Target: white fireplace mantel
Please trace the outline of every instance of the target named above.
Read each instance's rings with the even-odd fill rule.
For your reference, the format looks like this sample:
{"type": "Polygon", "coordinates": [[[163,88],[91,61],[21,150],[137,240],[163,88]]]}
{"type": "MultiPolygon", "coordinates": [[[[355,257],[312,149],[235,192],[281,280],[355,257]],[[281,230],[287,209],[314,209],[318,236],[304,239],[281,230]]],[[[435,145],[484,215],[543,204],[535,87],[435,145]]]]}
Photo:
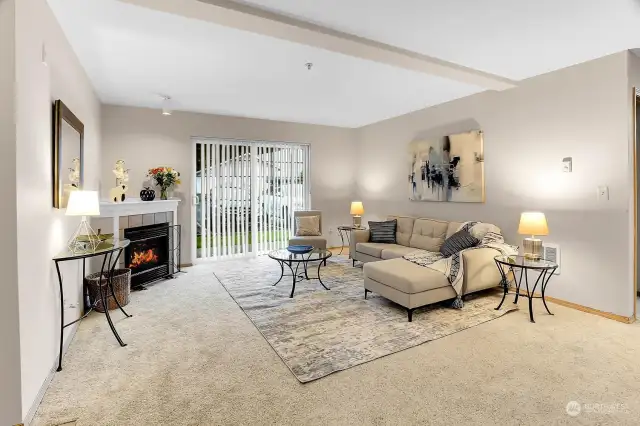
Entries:
{"type": "Polygon", "coordinates": [[[120,217],[157,213],[168,212],[172,212],[173,224],[177,224],[177,210],[180,199],[175,199],[147,201],[143,201],[138,198],[129,198],[122,202],[115,203],[111,201],[100,201],[100,215],[96,217],[105,218],[112,218],[112,232],[116,241],[119,239],[119,223],[120,217]]]}
{"type": "Polygon", "coordinates": [[[129,198],[122,202],[115,203],[110,201],[100,201],[100,217],[116,217],[144,214],[167,212],[174,212],[174,218],[177,218],[177,208],[180,201],[179,199],[160,200],[148,201],[143,201],[138,198],[129,198]]]}

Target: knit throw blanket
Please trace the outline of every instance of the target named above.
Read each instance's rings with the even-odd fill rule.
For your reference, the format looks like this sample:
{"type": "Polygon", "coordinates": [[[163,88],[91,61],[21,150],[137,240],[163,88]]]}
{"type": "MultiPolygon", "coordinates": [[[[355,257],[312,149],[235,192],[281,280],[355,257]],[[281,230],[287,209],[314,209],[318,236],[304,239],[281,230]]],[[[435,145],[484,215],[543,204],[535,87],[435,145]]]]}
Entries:
{"type": "MultiPolygon", "coordinates": [[[[492,248],[504,255],[516,255],[518,252],[518,248],[505,243],[502,235],[495,232],[486,232],[479,243],[475,247],[468,248],[456,253],[449,257],[445,258],[438,252],[417,251],[403,256],[403,258],[416,264],[425,267],[435,270],[444,274],[455,291],[457,296],[452,305],[453,308],[459,309],[463,307],[462,295],[462,291],[464,271],[464,262],[462,262],[462,256],[465,252],[481,248],[492,248]]],[[[481,222],[464,222],[458,230],[465,230],[471,233],[474,226],[482,226],[481,222]]]]}

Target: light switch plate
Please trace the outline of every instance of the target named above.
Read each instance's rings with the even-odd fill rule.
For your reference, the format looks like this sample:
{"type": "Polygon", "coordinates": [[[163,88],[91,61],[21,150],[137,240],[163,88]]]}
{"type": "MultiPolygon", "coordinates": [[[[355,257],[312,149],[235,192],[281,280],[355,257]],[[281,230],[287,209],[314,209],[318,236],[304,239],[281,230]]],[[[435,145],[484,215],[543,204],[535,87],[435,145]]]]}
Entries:
{"type": "Polygon", "coordinates": [[[564,158],[563,159],[563,172],[568,172],[568,173],[572,172],[572,157],[566,157],[564,158]]]}

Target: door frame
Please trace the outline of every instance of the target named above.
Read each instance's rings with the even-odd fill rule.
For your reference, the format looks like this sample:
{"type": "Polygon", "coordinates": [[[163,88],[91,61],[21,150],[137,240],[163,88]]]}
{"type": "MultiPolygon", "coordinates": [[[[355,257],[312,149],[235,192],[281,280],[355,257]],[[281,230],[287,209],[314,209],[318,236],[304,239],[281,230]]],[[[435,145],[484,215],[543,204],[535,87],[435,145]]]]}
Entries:
{"type": "Polygon", "coordinates": [[[637,137],[638,128],[637,127],[637,115],[640,108],[640,88],[636,87],[632,87],[632,138],[633,142],[632,147],[633,171],[633,259],[633,320],[634,322],[637,318],[638,284],[638,208],[638,173],[637,168],[638,164],[637,157],[637,153],[638,149],[637,144],[640,142],[637,137]]]}

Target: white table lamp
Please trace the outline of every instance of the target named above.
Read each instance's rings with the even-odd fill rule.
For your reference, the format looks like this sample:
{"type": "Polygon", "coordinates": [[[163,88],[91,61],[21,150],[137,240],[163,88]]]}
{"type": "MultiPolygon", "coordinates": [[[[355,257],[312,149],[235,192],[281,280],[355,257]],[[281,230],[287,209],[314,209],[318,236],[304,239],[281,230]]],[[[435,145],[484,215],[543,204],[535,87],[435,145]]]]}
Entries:
{"type": "Polygon", "coordinates": [[[354,201],[351,203],[350,214],[353,215],[353,226],[357,228],[361,227],[361,215],[365,213],[364,212],[363,203],[360,201],[354,201]]]}
{"type": "Polygon", "coordinates": [[[518,231],[519,234],[532,236],[529,238],[525,238],[523,242],[523,249],[525,258],[540,260],[542,256],[542,240],[536,237],[536,235],[542,235],[546,236],[549,232],[547,222],[544,213],[538,212],[525,212],[521,214],[521,216],[518,231]]]}
{"type": "Polygon", "coordinates": [[[96,233],[91,227],[87,220],[87,216],[96,216],[100,215],[100,207],[98,193],[97,191],[89,191],[78,190],[70,192],[69,198],[65,215],[70,216],[82,216],[80,224],[68,243],[69,250],[73,253],[77,253],[91,251],[95,251],[99,244],[99,239],[96,233]]]}

